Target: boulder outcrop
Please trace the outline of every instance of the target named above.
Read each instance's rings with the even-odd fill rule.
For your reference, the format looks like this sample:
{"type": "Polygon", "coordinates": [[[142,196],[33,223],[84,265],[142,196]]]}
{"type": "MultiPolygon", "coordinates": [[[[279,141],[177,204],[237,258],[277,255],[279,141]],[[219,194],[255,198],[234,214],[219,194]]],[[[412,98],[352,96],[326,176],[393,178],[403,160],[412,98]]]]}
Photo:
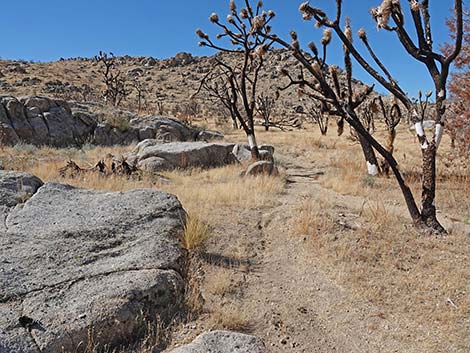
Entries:
{"type": "Polygon", "coordinates": [[[37,189],[42,183],[33,176],[12,175],[0,176],[1,206],[4,212],[4,229],[0,228],[0,353],[21,352],[26,353],[72,351],[86,342],[88,334],[92,334],[96,343],[116,345],[130,340],[135,341],[146,324],[144,318],[172,318],[183,300],[185,252],[180,247],[179,237],[183,231],[185,213],[176,197],[163,192],[152,190],[135,190],[122,193],[88,190],[55,183],[47,183],[37,189]],[[28,192],[35,193],[24,204],[14,205],[16,198],[11,181],[21,177],[28,192]]]}
{"type": "Polygon", "coordinates": [[[161,143],[179,141],[192,141],[224,138],[219,134],[214,132],[201,130],[187,125],[177,120],[159,116],[138,117],[132,114],[114,110],[99,114],[92,112],[86,104],[73,103],[72,105],[65,101],[43,97],[24,97],[19,99],[9,96],[0,96],[0,143],[6,145],[13,145],[21,142],[36,145],[46,145],[56,147],[81,146],[86,143],[97,145],[107,146],[137,142],[150,138],[159,140],[161,143]]]}

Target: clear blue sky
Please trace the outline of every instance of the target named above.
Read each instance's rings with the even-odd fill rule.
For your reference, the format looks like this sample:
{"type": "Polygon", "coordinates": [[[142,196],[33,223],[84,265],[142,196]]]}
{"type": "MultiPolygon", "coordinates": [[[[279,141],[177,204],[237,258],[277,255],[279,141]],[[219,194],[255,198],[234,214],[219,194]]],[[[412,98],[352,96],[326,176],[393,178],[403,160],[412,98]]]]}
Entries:
{"type": "MultiPolygon", "coordinates": [[[[208,21],[209,14],[215,10],[223,19],[228,12],[228,0],[182,0],[176,1],[156,0],[18,0],[16,1],[3,1],[0,16],[0,34],[2,39],[0,49],[0,58],[48,61],[77,56],[91,57],[100,50],[111,51],[118,55],[124,54],[164,58],[172,56],[178,52],[185,51],[198,55],[211,55],[213,51],[197,46],[198,39],[194,33],[195,29],[199,27],[209,32],[215,27],[208,21]]],[[[368,12],[370,8],[378,5],[381,0],[343,0],[345,16],[350,14],[355,33],[360,26],[366,28],[370,39],[379,54],[395,73],[400,83],[411,95],[415,95],[419,88],[430,89],[431,85],[428,75],[421,65],[413,62],[398,44],[394,35],[383,31],[378,33],[368,12]]],[[[299,33],[302,43],[321,37],[321,30],[315,29],[312,22],[303,22],[297,8],[302,0],[264,0],[265,8],[275,10],[278,16],[272,24],[276,33],[287,38],[290,30],[295,28],[299,33]]],[[[443,22],[450,14],[449,10],[453,2],[449,0],[431,0],[431,9],[435,26],[435,42],[441,43],[447,40],[448,34],[443,22]]],[[[328,9],[333,14],[335,0],[311,0],[312,5],[328,9]]],[[[335,40],[332,45],[337,50],[330,50],[330,62],[341,63],[341,48],[335,40]]],[[[372,82],[356,65],[355,76],[367,82],[372,82]]],[[[401,1],[406,6],[408,1],[401,1]]]]}

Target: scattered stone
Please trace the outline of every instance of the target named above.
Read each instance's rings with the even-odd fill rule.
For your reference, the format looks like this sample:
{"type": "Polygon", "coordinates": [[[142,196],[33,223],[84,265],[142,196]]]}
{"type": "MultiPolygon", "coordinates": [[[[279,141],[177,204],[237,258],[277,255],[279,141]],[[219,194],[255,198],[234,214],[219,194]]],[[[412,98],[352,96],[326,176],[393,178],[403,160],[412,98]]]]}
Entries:
{"type": "Polygon", "coordinates": [[[142,170],[153,173],[157,173],[163,170],[165,170],[174,169],[175,167],[165,159],[160,157],[150,157],[140,161],[137,163],[137,167],[142,170]]]}
{"type": "Polygon", "coordinates": [[[149,58],[145,58],[142,62],[142,64],[146,67],[152,67],[156,65],[157,65],[157,60],[152,57],[147,57],[149,58]]]}
{"type": "Polygon", "coordinates": [[[201,131],[198,135],[198,140],[203,141],[207,141],[205,142],[212,140],[220,140],[224,139],[224,135],[220,133],[212,131],[201,131]]]}
{"type": "Polygon", "coordinates": [[[266,353],[267,351],[263,342],[256,337],[240,333],[225,331],[212,331],[204,333],[199,336],[190,344],[175,349],[169,352],[172,353],[207,353],[211,352],[218,353],[266,353]]]}
{"type": "Polygon", "coordinates": [[[179,67],[183,66],[188,65],[194,62],[195,60],[191,53],[184,52],[180,52],[175,55],[175,57],[166,60],[168,68],[169,67],[179,67]]]}

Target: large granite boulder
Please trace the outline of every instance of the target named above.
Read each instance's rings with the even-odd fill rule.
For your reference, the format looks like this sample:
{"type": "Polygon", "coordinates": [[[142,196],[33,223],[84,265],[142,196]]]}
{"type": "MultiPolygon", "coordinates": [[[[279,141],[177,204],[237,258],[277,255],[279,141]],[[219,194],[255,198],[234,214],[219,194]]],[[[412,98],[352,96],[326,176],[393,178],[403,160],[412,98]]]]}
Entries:
{"type": "Polygon", "coordinates": [[[204,333],[199,336],[190,344],[175,349],[169,352],[172,353],[266,353],[267,351],[263,342],[259,339],[253,336],[234,332],[224,331],[212,331],[204,333]]]}
{"type": "MultiPolygon", "coordinates": [[[[146,324],[144,318],[160,317],[164,320],[173,317],[183,297],[185,252],[180,247],[179,237],[183,230],[185,213],[176,197],[163,192],[151,190],[135,190],[122,193],[87,190],[48,182],[23,204],[8,209],[4,230],[0,230],[0,353],[23,352],[48,352],[75,351],[80,346],[83,350],[88,335],[92,334],[96,343],[116,345],[137,339],[146,324]]],[[[10,197],[0,199],[4,207],[12,205],[10,197]]],[[[27,182],[33,191],[37,184],[27,182]]],[[[7,181],[6,193],[11,189],[7,181]]]]}
{"type": "Polygon", "coordinates": [[[37,145],[47,145],[57,147],[80,146],[86,143],[105,146],[129,144],[147,139],[156,139],[163,143],[179,141],[190,141],[220,139],[224,136],[215,132],[201,130],[187,125],[177,120],[159,116],[138,117],[133,113],[116,110],[108,107],[104,108],[96,104],[83,104],[75,102],[69,103],[65,101],[43,97],[24,97],[19,99],[9,96],[0,96],[0,144],[13,145],[22,142],[37,145]],[[105,111],[100,113],[94,111],[105,111]]]}
{"type": "Polygon", "coordinates": [[[157,140],[145,140],[138,144],[133,152],[125,155],[126,160],[134,162],[140,169],[152,172],[158,172],[163,170],[180,169],[195,167],[207,168],[218,167],[232,163],[235,161],[232,151],[234,145],[225,143],[191,142],[178,142],[162,144],[157,140]]]}

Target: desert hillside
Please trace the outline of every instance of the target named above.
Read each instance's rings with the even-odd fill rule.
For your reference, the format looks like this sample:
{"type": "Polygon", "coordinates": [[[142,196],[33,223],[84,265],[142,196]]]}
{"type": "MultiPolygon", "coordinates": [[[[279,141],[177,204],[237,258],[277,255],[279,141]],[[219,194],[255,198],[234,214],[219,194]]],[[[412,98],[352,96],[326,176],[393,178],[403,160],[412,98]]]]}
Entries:
{"type": "MultiPolygon", "coordinates": [[[[121,108],[138,112],[138,90],[134,87],[137,82],[142,93],[140,114],[160,114],[184,117],[195,115],[207,119],[217,118],[223,122],[220,105],[217,101],[207,99],[207,94],[203,91],[196,95],[203,77],[209,72],[217,56],[229,62],[236,60],[232,54],[221,53],[208,57],[195,57],[188,53],[182,52],[171,58],[160,60],[149,57],[132,57],[128,56],[116,57],[116,70],[126,77],[129,94],[120,105],[121,108]]],[[[21,96],[40,95],[67,100],[73,100],[83,102],[100,102],[105,88],[103,81],[104,65],[91,58],[74,58],[45,63],[40,63],[21,61],[0,60],[0,93],[4,95],[21,96]]],[[[259,83],[259,92],[274,99],[279,87],[285,86],[287,81],[280,73],[281,69],[287,69],[296,74],[298,66],[293,58],[284,50],[280,49],[268,53],[265,62],[265,69],[261,71],[259,83]]],[[[275,116],[293,118],[299,117],[295,110],[299,105],[306,108],[311,104],[310,100],[299,98],[295,89],[288,89],[280,95],[273,112],[275,116]]],[[[364,84],[354,81],[359,88],[364,84]]]]}

